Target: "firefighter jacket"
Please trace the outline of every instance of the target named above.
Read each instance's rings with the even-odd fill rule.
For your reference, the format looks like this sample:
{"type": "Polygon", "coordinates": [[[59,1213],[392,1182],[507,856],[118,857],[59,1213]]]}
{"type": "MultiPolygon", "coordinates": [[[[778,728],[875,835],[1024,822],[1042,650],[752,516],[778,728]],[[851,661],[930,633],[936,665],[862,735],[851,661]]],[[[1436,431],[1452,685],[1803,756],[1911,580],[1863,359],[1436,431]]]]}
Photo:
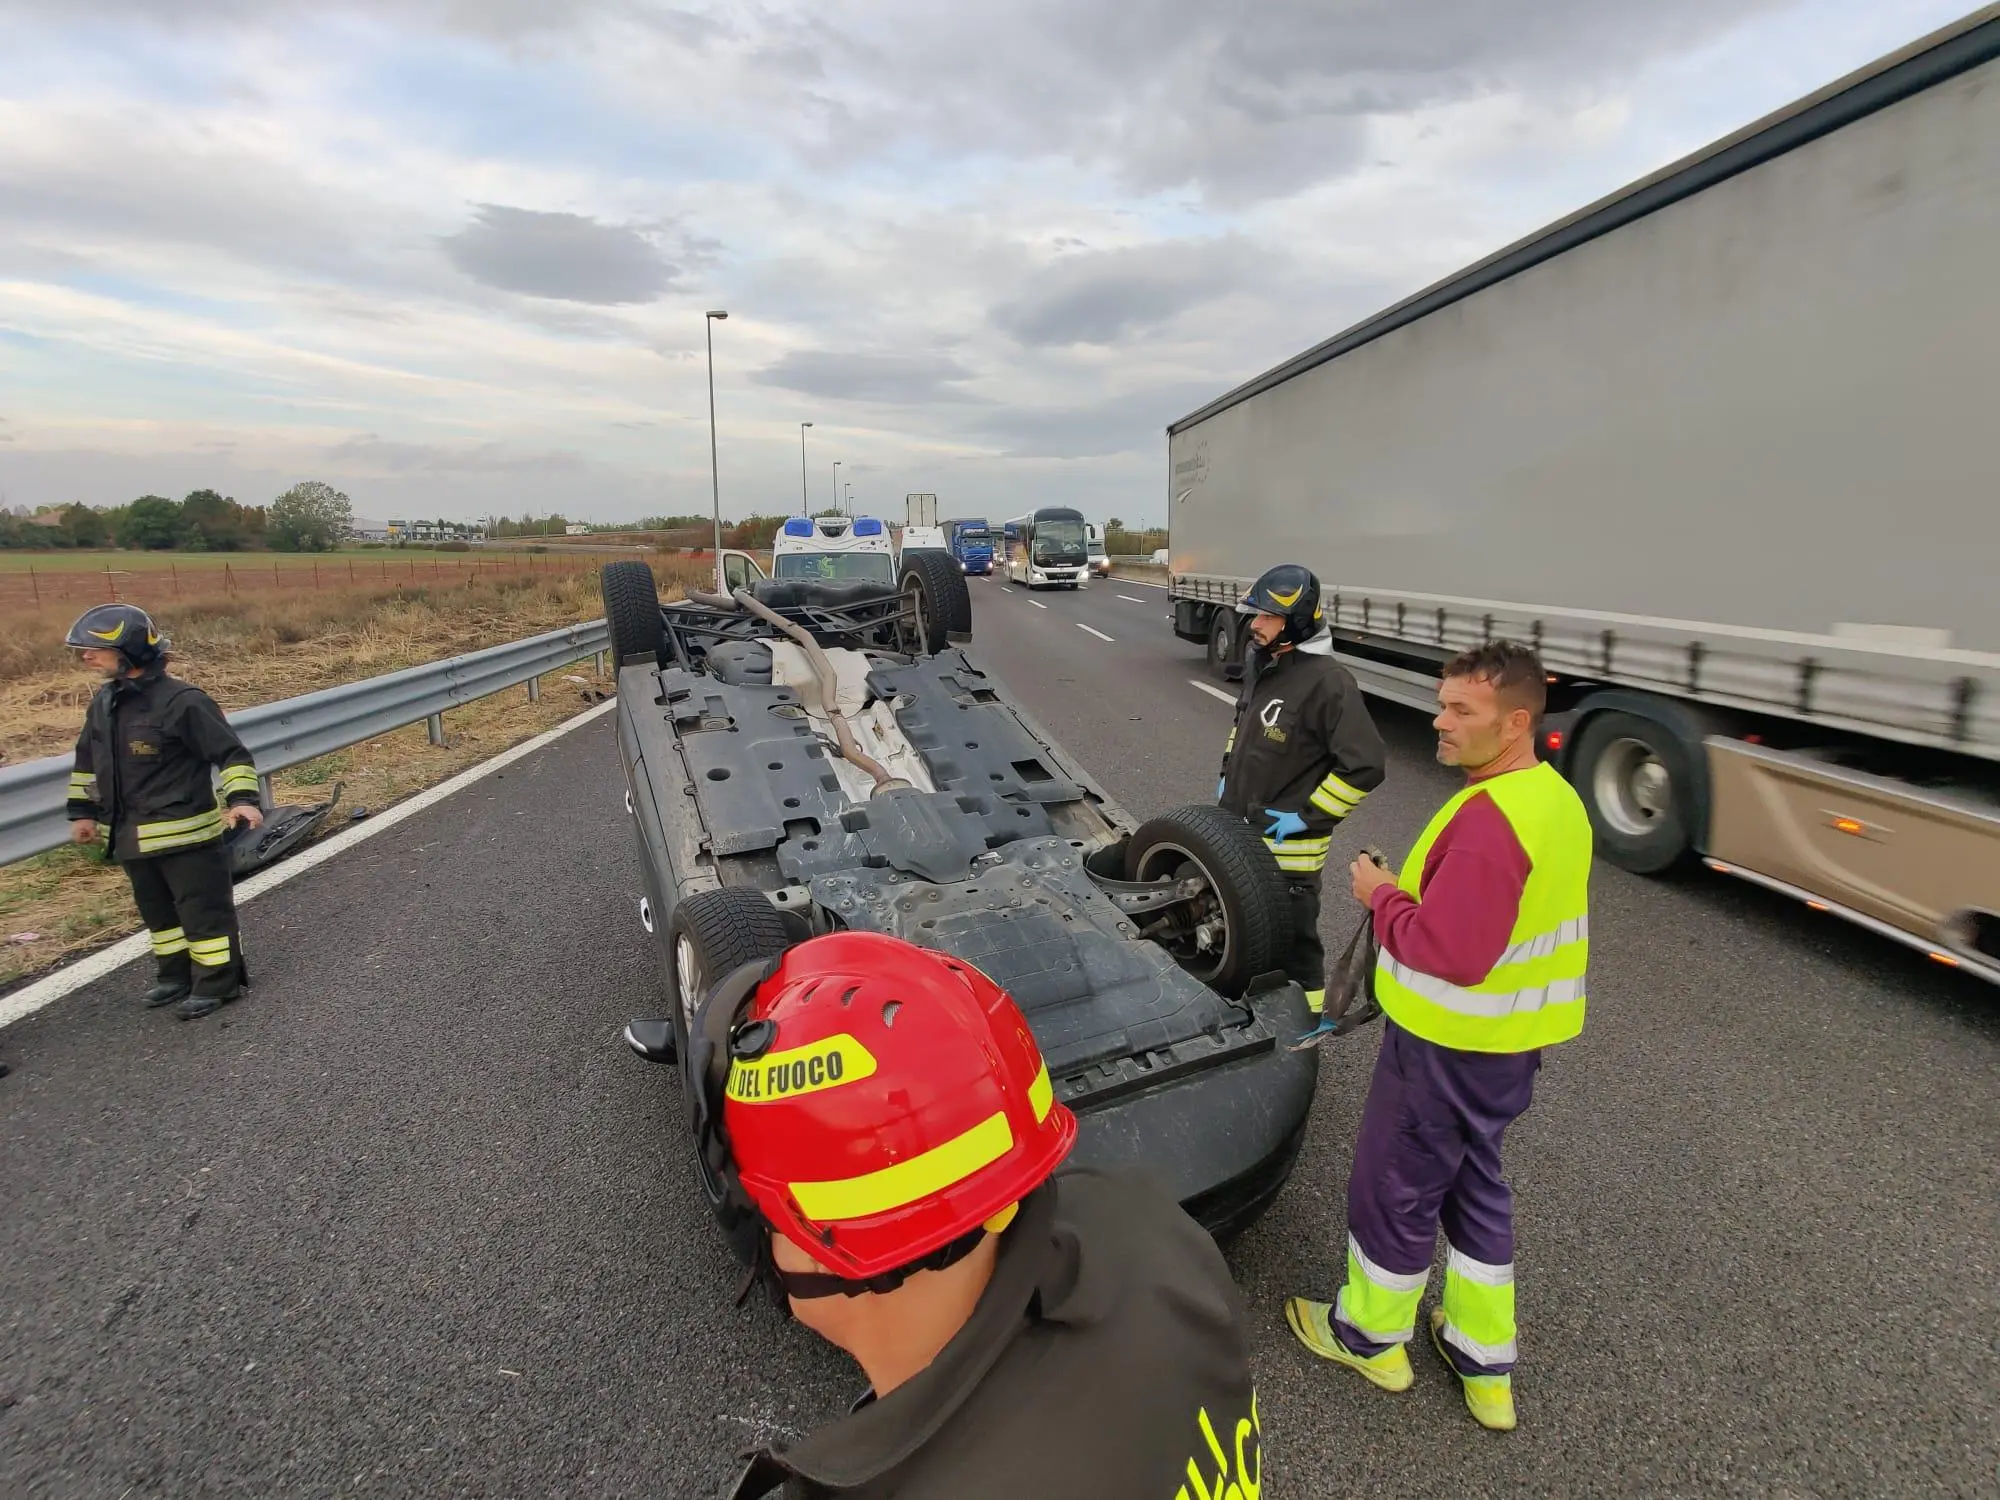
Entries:
{"type": "Polygon", "coordinates": [[[1316,876],[1326,864],[1333,828],[1384,780],[1386,751],[1352,674],[1332,657],[1332,635],[1324,631],[1296,648],[1275,654],[1255,650],[1226,748],[1218,797],[1221,806],[1257,826],[1286,874],[1316,876]]]}
{"type": "Polygon", "coordinates": [[[253,758],[207,693],[154,667],[139,677],[110,681],[92,698],[78,742],[68,788],[67,811],[70,820],[93,819],[108,826],[112,856],[120,861],[188,848],[221,838],[224,829],[211,768],[220,768],[222,797],[230,805],[255,805],[260,798],[253,758]]]}
{"type": "Polygon", "coordinates": [[[1001,1243],[993,1276],[967,1324],[918,1376],[789,1448],[758,1453],[729,1495],[738,1500],[780,1492],[790,1500],[1017,1500],[1026,1495],[1193,1500],[1230,1494],[1253,1500],[1261,1488],[1260,1432],[1242,1300],[1214,1243],[1161,1186],[1148,1177],[1074,1169],[1031,1193],[1001,1243]]]}

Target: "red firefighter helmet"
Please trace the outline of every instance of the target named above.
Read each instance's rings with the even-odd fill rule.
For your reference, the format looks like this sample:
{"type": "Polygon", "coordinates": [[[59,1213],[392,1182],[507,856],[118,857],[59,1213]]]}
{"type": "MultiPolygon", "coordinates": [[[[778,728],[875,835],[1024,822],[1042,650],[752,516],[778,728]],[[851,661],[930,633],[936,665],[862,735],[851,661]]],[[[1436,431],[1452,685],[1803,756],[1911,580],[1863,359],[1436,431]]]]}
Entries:
{"type": "Polygon", "coordinates": [[[1000,1215],[1051,1175],[1075,1142],[1076,1121],[1054,1098],[1047,1069],[1021,1011],[1004,991],[970,964],[883,934],[840,933],[795,945],[758,987],[734,1033],[722,1114],[730,1155],[743,1192],[771,1227],[841,1277],[859,1281],[907,1266],[1000,1215]]]}

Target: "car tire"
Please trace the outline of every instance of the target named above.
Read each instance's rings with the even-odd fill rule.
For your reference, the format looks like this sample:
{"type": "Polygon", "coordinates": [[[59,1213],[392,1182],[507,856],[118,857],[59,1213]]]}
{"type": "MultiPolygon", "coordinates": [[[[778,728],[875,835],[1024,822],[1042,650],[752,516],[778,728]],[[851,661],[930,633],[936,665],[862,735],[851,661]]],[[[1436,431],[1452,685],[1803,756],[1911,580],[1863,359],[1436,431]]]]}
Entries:
{"type": "Polygon", "coordinates": [[[970,595],[963,576],[945,554],[920,550],[903,558],[901,592],[914,599],[918,607],[919,637],[924,653],[934,655],[948,648],[952,635],[969,636],[972,626],[970,595]]]}
{"type": "Polygon", "coordinates": [[[677,903],[667,926],[668,962],[673,975],[675,1012],[684,1058],[692,1055],[689,1043],[695,1013],[708,989],[740,966],[779,955],[791,946],[792,938],[780,913],[760,891],[745,887],[723,887],[691,895],[677,903]]]}
{"type": "Polygon", "coordinates": [[[1126,879],[1144,882],[1190,873],[1200,873],[1214,893],[1225,925],[1221,952],[1203,951],[1190,940],[1162,943],[1183,967],[1221,994],[1235,997],[1258,976],[1282,968],[1291,940],[1291,904],[1287,880],[1261,837],[1242,819],[1215,806],[1193,805],[1175,809],[1142,823],[1126,850],[1126,879]]]}
{"type": "Polygon", "coordinates": [[[646,660],[659,661],[664,645],[664,631],[656,582],[649,564],[635,560],[619,560],[604,566],[599,577],[614,669],[646,660]]]}
{"type": "Polygon", "coordinates": [[[1636,873],[1658,876],[1693,862],[1695,850],[1689,825],[1695,790],[1688,749],[1671,729],[1649,718],[1608,710],[1586,719],[1570,767],[1570,779],[1588,813],[1598,853],[1615,865],[1636,873]]]}
{"type": "Polygon", "coordinates": [[[1240,638],[1237,626],[1237,617],[1234,611],[1218,606],[1213,612],[1207,634],[1206,659],[1208,667],[1218,675],[1223,675],[1239,649],[1240,638]]]}

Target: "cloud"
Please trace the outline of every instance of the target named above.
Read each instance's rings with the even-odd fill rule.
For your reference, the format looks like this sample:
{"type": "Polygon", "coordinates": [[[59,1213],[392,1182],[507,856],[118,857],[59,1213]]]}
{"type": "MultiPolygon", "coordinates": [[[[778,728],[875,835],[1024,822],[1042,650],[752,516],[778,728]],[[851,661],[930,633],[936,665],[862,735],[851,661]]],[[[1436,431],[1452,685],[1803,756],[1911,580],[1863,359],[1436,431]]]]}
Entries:
{"type": "Polygon", "coordinates": [[[580,215],[480,204],[471,225],[442,241],[447,255],[465,274],[492,287],[534,296],[601,305],[615,305],[653,301],[675,283],[679,268],[667,261],[649,238],[629,226],[607,225],[580,215]]]}
{"type": "Polygon", "coordinates": [[[974,372],[948,356],[931,354],[845,353],[817,350],[795,350],[752,375],[755,382],[834,400],[917,404],[968,400],[968,394],[953,387],[972,378],[974,372]]]}
{"type": "Polygon", "coordinates": [[[1213,382],[1177,381],[1103,398],[1058,405],[1011,405],[976,417],[972,425],[1009,458],[1085,459],[1122,454],[1163,454],[1165,426],[1216,393],[1213,382]]]}
{"type": "Polygon", "coordinates": [[[1272,280],[1278,257],[1240,237],[1214,240],[1178,240],[1063,256],[1026,279],[1017,295],[994,309],[995,324],[1026,345],[1106,344],[1147,331],[1195,307],[1272,280]]]}

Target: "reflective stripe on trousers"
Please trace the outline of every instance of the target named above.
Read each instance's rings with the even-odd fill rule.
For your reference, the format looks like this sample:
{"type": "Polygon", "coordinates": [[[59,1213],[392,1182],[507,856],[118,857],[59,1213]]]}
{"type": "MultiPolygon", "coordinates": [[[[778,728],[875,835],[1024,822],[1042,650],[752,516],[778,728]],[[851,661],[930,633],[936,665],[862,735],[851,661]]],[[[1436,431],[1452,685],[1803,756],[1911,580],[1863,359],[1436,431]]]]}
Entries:
{"type": "Polygon", "coordinates": [[[1351,1232],[1347,1242],[1347,1278],[1336,1299],[1333,1320],[1351,1327],[1363,1340],[1376,1344],[1407,1342],[1412,1336],[1418,1303],[1428,1278],[1428,1270],[1412,1273],[1391,1272],[1370,1260],[1351,1232]]]}
{"type": "Polygon", "coordinates": [[[1469,1374],[1500,1373],[1517,1360],[1514,1265],[1495,1265],[1475,1260],[1447,1242],[1447,1259],[1443,1298],[1445,1321],[1441,1336],[1446,1344],[1462,1353],[1478,1370],[1461,1370],[1469,1374]]]}

